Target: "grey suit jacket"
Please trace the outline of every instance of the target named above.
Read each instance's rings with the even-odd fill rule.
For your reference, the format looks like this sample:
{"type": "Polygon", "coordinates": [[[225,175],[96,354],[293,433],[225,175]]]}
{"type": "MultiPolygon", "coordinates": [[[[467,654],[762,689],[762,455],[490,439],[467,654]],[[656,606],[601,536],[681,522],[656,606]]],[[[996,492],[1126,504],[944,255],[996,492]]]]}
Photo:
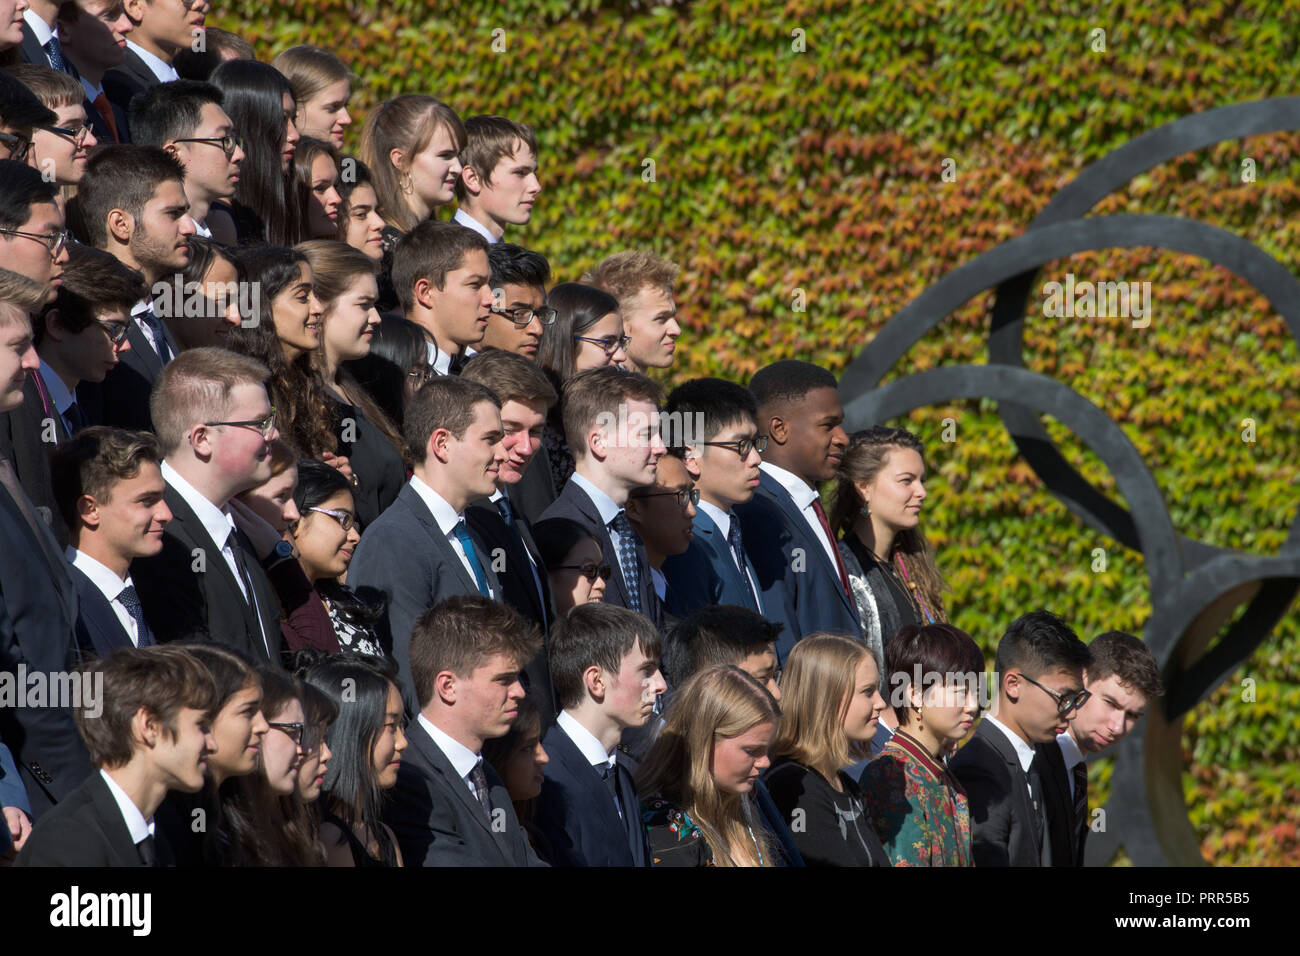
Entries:
{"type": "MultiPolygon", "coordinates": [[[[407,482],[394,502],[364,532],[349,568],[348,584],[361,598],[372,602],[383,601],[387,610],[380,623],[380,639],[398,664],[402,691],[411,715],[419,710],[409,667],[409,646],[414,622],[427,608],[452,596],[480,594],[476,583],[418,493],[407,482]]],[[[492,569],[490,555],[471,531],[477,556],[495,600],[503,598],[501,584],[492,569]]]]}
{"type": "MultiPolygon", "coordinates": [[[[976,867],[1041,867],[1041,842],[1027,787],[1027,780],[1014,747],[1002,732],[985,720],[980,723],[971,739],[950,759],[949,768],[965,789],[969,800],[972,835],[972,852],[976,867]]],[[[1048,774],[1045,768],[1040,772],[1045,781],[1048,774]]]]}

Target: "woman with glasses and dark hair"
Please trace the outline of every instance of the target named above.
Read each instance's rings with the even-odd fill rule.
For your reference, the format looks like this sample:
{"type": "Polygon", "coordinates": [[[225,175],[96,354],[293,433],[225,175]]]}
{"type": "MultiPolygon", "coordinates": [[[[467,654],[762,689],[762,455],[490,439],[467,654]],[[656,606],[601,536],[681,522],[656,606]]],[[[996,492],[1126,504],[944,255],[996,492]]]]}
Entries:
{"type": "Polygon", "coordinates": [[[600,603],[612,572],[612,565],[603,559],[600,542],[581,525],[567,518],[550,518],[536,522],[531,529],[548,574],[557,616],[562,616],[575,606],[586,603],[600,603]]]}
{"type": "Polygon", "coordinates": [[[326,743],[331,753],[318,805],[321,822],[320,833],[329,866],[383,867],[402,866],[400,850],[392,830],[381,821],[382,791],[395,786],[402,754],[407,745],[403,702],[396,683],[396,666],[385,659],[349,652],[325,657],[307,669],[305,680],[324,693],[337,706],[339,715],[326,732],[326,743]]]}
{"type": "Polygon", "coordinates": [[[299,518],[292,530],[292,538],[298,554],[298,563],[314,590],[315,596],[328,613],[340,649],[381,656],[383,651],[375,627],[383,610],[363,601],[339,579],[345,575],[360,537],[356,516],[352,486],[337,469],[318,461],[304,460],[298,463],[298,481],[292,495],[299,518]]]}
{"type": "Polygon", "coordinates": [[[884,847],[895,866],[972,866],[970,812],[965,790],[947,770],[946,756],[968,735],[981,710],[979,694],[985,667],[984,656],[970,635],[949,624],[932,624],[921,627],[905,626],[894,637],[886,651],[887,684],[898,727],[879,757],[867,766],[860,779],[867,807],[884,847]]]}
{"type": "MultiPolygon", "coordinates": [[[[563,394],[563,385],[580,372],[614,364],[620,366],[627,361],[626,349],[627,341],[617,300],[611,295],[593,287],[571,282],[555,285],[546,295],[547,306],[555,311],[555,319],[544,328],[536,358],[537,362],[550,376],[558,394],[563,394]]],[[[566,443],[562,422],[562,401],[551,408],[542,439],[548,455],[557,492],[561,490],[575,470],[574,458],[566,443]]]]}

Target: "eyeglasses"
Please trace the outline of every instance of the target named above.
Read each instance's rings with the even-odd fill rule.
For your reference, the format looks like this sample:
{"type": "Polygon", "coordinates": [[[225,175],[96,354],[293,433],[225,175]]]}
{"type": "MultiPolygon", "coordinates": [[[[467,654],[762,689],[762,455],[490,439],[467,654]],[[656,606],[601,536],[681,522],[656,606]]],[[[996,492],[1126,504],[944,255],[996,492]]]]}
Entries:
{"type": "Polygon", "coordinates": [[[645,498],[671,495],[675,497],[679,506],[685,509],[688,500],[691,505],[698,505],[700,498],[700,491],[697,487],[689,490],[683,490],[639,493],[633,494],[632,498],[637,500],[645,498]]]}
{"type": "Polygon", "coordinates": [[[758,435],[752,438],[747,438],[731,441],[708,441],[701,443],[706,446],[724,447],[733,449],[741,458],[746,458],[751,449],[757,450],[760,454],[766,450],[769,440],[768,435],[758,435]]]}
{"type": "Polygon", "coordinates": [[[1091,697],[1091,691],[1083,690],[1066,694],[1062,694],[1044,686],[1021,672],[1021,675],[1026,681],[1043,690],[1056,700],[1058,708],[1058,712],[1062,717],[1082,706],[1091,697]]]}
{"type": "Polygon", "coordinates": [[[72,140],[74,144],[80,145],[91,131],[91,126],[83,125],[72,127],[60,127],[49,125],[38,125],[36,129],[64,136],[72,140]]]}
{"type": "Polygon", "coordinates": [[[70,238],[70,234],[65,230],[47,234],[37,234],[9,228],[0,228],[0,233],[18,236],[40,242],[45,245],[50,252],[52,258],[57,259],[59,255],[66,245],[70,238]]]}
{"type": "Polygon", "coordinates": [[[268,722],[268,727],[279,730],[284,733],[297,745],[302,744],[305,725],[301,722],[287,723],[268,722]]]}
{"type": "Polygon", "coordinates": [[[553,324],[557,316],[556,310],[552,308],[543,306],[536,309],[526,308],[512,309],[498,308],[494,306],[489,310],[494,314],[503,315],[519,328],[525,328],[535,317],[542,326],[549,326],[553,324]]]}
{"type": "Polygon", "coordinates": [[[355,515],[351,512],[340,510],[327,509],[319,507],[309,507],[308,511],[314,512],[326,515],[337,521],[345,532],[350,531],[355,523],[355,515]]]}
{"type": "Polygon", "coordinates": [[[630,342],[630,336],[625,335],[619,336],[609,336],[601,338],[595,338],[576,335],[572,337],[576,341],[588,342],[600,346],[607,355],[612,355],[620,349],[625,349],[630,342]]]}
{"type": "Polygon", "coordinates": [[[260,430],[263,439],[268,441],[275,428],[275,419],[276,411],[273,405],[267,418],[257,420],[204,422],[203,424],[208,427],[224,426],[245,427],[254,427],[260,430]]]}
{"type": "Polygon", "coordinates": [[[243,150],[243,141],[240,136],[229,134],[222,137],[190,138],[182,138],[172,141],[178,143],[185,143],[189,142],[219,145],[228,157],[233,155],[236,149],[243,150]]]}
{"type": "Polygon", "coordinates": [[[100,320],[96,320],[97,324],[106,331],[111,343],[116,347],[120,345],[126,340],[130,328],[129,323],[117,321],[100,320]]]}
{"type": "Polygon", "coordinates": [[[32,145],[32,141],[10,133],[0,132],[0,143],[7,147],[9,151],[9,159],[19,162],[24,162],[32,145]]]}
{"type": "Polygon", "coordinates": [[[594,582],[598,576],[607,582],[612,574],[612,566],[607,564],[598,566],[593,563],[587,563],[582,565],[570,565],[554,566],[553,570],[575,570],[579,572],[590,582],[594,582]]]}
{"type": "Polygon", "coordinates": [[[410,370],[407,377],[414,383],[416,388],[418,388],[432,379],[436,374],[432,366],[426,364],[415,366],[410,370]]]}

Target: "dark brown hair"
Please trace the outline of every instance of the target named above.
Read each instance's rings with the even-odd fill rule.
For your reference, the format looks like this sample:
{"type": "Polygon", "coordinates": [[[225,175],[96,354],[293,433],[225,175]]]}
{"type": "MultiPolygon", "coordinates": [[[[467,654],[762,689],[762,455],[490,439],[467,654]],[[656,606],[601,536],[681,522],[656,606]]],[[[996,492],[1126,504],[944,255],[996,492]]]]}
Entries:
{"type": "Polygon", "coordinates": [[[1098,636],[1088,646],[1092,661],[1087,666],[1087,683],[1092,684],[1114,675],[1123,685],[1140,693],[1149,701],[1164,694],[1159,666],[1149,647],[1139,638],[1121,631],[1108,631],[1098,636]]]}
{"type": "Polygon", "coordinates": [[[500,400],[502,404],[513,401],[529,404],[540,403],[548,410],[558,399],[557,393],[544,372],[533,362],[515,353],[499,349],[490,349],[474,355],[462,368],[460,375],[462,379],[480,383],[492,391],[500,400]]]}
{"type": "Polygon", "coordinates": [[[146,296],[148,289],[144,276],[138,271],[127,266],[109,252],[73,242],[68,248],[69,256],[54,300],[43,309],[40,320],[34,324],[34,336],[38,345],[45,337],[47,317],[51,311],[57,311],[59,324],[73,335],[87,328],[103,313],[127,311],[146,296]]]}
{"type": "Polygon", "coordinates": [[[447,275],[463,266],[466,255],[476,249],[487,255],[489,245],[480,234],[456,223],[426,219],[413,228],[396,243],[392,260],[392,282],[404,313],[408,315],[415,305],[414,283],[425,278],[441,291],[444,287],[447,275]]]}
{"type": "Polygon", "coordinates": [[[637,400],[646,401],[657,405],[662,395],[662,388],[658,383],[639,373],[625,371],[615,366],[607,366],[580,373],[568,381],[563,388],[562,417],[566,442],[576,458],[582,458],[588,453],[585,437],[589,429],[596,425],[602,415],[617,414],[620,405],[637,400]]]}
{"type": "Polygon", "coordinates": [[[493,655],[504,654],[522,668],[540,649],[541,639],[534,625],[507,605],[476,595],[462,595],[447,599],[426,610],[416,621],[412,634],[409,651],[411,677],[421,708],[433,697],[436,675],[447,670],[465,678],[493,655]]]}
{"type": "Polygon", "coordinates": [[[420,465],[426,460],[428,444],[434,432],[439,429],[446,429],[458,440],[462,440],[474,417],[474,406],[486,401],[500,408],[501,402],[489,389],[478,383],[451,376],[444,376],[429,380],[414,396],[405,412],[404,435],[412,462],[420,465]]]}
{"type": "Polygon", "coordinates": [[[68,526],[74,528],[79,527],[78,500],[85,494],[102,504],[110,501],[113,487],[120,482],[137,477],[145,462],[160,463],[162,457],[158,441],[153,434],[100,426],[85,429],[56,446],[51,457],[51,481],[55,500],[68,526]]]}

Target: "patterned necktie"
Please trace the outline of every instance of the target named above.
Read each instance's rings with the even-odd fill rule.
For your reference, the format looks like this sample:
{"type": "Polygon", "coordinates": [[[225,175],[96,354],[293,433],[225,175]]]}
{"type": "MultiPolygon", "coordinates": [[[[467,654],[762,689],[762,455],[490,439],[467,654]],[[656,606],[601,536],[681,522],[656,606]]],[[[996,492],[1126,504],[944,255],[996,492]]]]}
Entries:
{"type": "Polygon", "coordinates": [[[52,68],[60,72],[67,73],[69,72],[66,60],[64,59],[60,43],[57,37],[52,35],[49,41],[45,44],[44,49],[48,56],[52,68]]]}
{"type": "Polygon", "coordinates": [[[143,312],[138,314],[137,318],[149,328],[153,336],[155,348],[163,365],[167,364],[173,356],[168,344],[163,323],[150,306],[143,312]]]}
{"type": "Polygon", "coordinates": [[[145,625],[142,607],[136,589],[131,585],[127,585],[119,593],[116,600],[122,605],[137,625],[137,646],[144,646],[145,625]]]}
{"type": "Polygon", "coordinates": [[[454,533],[462,548],[474,577],[479,592],[482,596],[490,598],[492,597],[485,575],[474,548],[465,520],[461,518],[457,523],[454,529],[454,533]]]}
{"type": "Polygon", "coordinates": [[[827,518],[819,499],[815,498],[812,503],[812,507],[831,547],[843,591],[846,596],[851,596],[848,578],[845,566],[836,546],[836,539],[830,528],[827,518]]]}
{"type": "Polygon", "coordinates": [[[483,758],[480,756],[468,775],[470,781],[474,788],[475,794],[483,808],[485,813],[490,819],[492,815],[492,809],[488,784],[483,766],[483,758]]]}
{"type": "Polygon", "coordinates": [[[121,139],[112,106],[105,93],[101,90],[92,101],[92,105],[103,119],[111,134],[114,141],[120,143],[121,139]]]}
{"type": "Polygon", "coordinates": [[[641,570],[638,558],[638,548],[639,540],[625,512],[621,509],[610,523],[610,527],[619,534],[618,559],[627,589],[630,609],[638,613],[642,612],[640,590],[640,574],[641,570]]]}
{"type": "Polygon", "coordinates": [[[1087,826],[1088,788],[1086,763],[1081,761],[1072,768],[1074,791],[1075,846],[1080,849],[1087,826]]]}
{"type": "Polygon", "coordinates": [[[728,531],[727,538],[732,551],[733,557],[749,592],[754,601],[755,609],[759,606],[757,597],[747,571],[742,536],[739,519],[736,515],[732,515],[728,531]]]}

